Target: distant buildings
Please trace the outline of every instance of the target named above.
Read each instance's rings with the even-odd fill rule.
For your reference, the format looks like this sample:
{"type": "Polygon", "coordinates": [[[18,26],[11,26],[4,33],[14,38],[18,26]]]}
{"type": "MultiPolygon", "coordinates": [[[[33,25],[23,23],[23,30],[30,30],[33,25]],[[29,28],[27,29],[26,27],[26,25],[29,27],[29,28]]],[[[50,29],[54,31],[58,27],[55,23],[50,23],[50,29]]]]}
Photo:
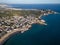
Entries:
{"type": "Polygon", "coordinates": [[[50,10],[46,10],[40,9],[42,10],[32,9],[20,9],[10,8],[9,9],[7,5],[0,5],[0,10],[1,8],[0,12],[1,16],[0,14],[0,37],[1,37],[6,34],[15,30],[18,30],[22,32],[20,33],[22,33],[27,30],[31,27],[31,24],[37,23],[45,25],[47,25],[45,22],[45,20],[42,20],[41,17],[42,16],[50,14],[55,14],[56,12],[50,10]],[[7,15],[8,15],[8,16],[7,17],[7,15]]]}

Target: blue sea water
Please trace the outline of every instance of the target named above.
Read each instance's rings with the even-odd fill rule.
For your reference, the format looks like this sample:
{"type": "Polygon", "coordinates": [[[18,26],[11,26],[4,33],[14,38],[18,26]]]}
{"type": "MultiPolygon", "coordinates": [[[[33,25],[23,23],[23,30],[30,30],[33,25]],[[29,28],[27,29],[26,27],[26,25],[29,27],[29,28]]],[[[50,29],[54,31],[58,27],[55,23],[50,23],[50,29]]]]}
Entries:
{"type": "MultiPolygon", "coordinates": [[[[60,14],[51,14],[47,16],[43,16],[42,19],[44,19],[48,25],[47,26],[36,24],[32,24],[32,27],[27,31],[22,34],[20,33],[18,33],[9,38],[4,44],[5,45],[60,45],[60,14]]],[[[50,9],[55,11],[60,12],[60,4],[12,4],[10,5],[16,8],[30,9],[50,9]]]]}

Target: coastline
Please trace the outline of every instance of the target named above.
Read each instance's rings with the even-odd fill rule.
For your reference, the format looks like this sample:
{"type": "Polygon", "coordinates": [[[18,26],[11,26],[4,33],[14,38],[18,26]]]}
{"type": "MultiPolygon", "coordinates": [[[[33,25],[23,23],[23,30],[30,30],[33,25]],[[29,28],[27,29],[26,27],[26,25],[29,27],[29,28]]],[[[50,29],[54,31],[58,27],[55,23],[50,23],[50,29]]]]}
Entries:
{"type": "MultiPolygon", "coordinates": [[[[12,30],[14,31],[9,32],[3,36],[1,37],[0,41],[0,45],[3,45],[6,40],[7,40],[12,36],[18,33],[22,33],[28,30],[29,29],[23,30],[19,28],[16,29],[12,30]]],[[[47,25],[46,23],[40,22],[38,23],[42,24],[47,25]]]]}
{"type": "Polygon", "coordinates": [[[4,45],[2,44],[13,35],[14,35],[21,32],[21,30],[15,30],[13,31],[9,33],[8,33],[1,38],[0,41],[0,45],[4,45]]]}
{"type": "MultiPolygon", "coordinates": [[[[24,31],[27,31],[22,29],[22,30],[19,28],[19,29],[14,29],[13,31],[10,30],[11,32],[9,32],[3,36],[0,40],[0,45],[3,45],[4,42],[6,41],[7,39],[9,39],[11,36],[19,32],[23,33],[24,31]]],[[[32,23],[37,23],[37,22],[44,25],[47,25],[44,20],[40,20],[40,21],[38,19],[35,18],[36,20],[31,20],[32,22],[31,22],[31,25],[32,23]],[[37,20],[37,21],[36,21],[37,20]]],[[[16,9],[16,8],[6,8],[8,10],[10,9],[10,10],[34,10],[35,11],[36,10],[36,11],[40,11],[36,9],[16,9]]],[[[46,14],[46,13],[43,13],[44,12],[43,10],[41,11],[43,14],[42,16],[46,15],[51,14],[53,13],[56,14],[56,12],[53,11],[53,12],[50,13],[49,10],[48,11],[49,13],[46,14]]],[[[25,27],[24,25],[23,27],[25,27]]],[[[32,17],[32,16],[31,16],[32,17]]],[[[40,16],[41,17],[41,16],[40,16]]],[[[33,17],[34,18],[34,17],[33,17]]],[[[24,18],[25,19],[25,18],[24,18]]],[[[24,22],[25,22],[25,21],[24,22]]],[[[28,21],[27,21],[28,22],[28,21]]],[[[22,23],[21,23],[22,24],[22,23]]],[[[4,30],[5,30],[5,29],[4,30]]]]}

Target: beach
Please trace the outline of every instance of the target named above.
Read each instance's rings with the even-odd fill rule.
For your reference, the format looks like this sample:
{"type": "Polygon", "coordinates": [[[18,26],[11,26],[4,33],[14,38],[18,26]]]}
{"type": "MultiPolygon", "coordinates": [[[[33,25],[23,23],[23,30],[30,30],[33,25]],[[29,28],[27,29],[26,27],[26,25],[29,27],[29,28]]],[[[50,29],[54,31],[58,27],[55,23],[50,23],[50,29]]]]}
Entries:
{"type": "Polygon", "coordinates": [[[0,41],[0,45],[1,45],[9,38],[13,35],[21,31],[22,30],[16,29],[6,34],[2,37],[1,37],[0,41]]]}

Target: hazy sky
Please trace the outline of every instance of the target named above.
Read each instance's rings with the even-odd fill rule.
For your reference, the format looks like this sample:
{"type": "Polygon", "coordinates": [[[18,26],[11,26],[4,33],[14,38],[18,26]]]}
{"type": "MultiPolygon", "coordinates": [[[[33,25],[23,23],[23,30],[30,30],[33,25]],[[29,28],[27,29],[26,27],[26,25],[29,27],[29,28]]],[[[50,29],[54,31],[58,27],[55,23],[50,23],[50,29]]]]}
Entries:
{"type": "Polygon", "coordinates": [[[60,3],[60,0],[0,0],[0,3],[10,3],[21,4],[21,3],[24,4],[36,4],[47,3],[60,3]]]}

